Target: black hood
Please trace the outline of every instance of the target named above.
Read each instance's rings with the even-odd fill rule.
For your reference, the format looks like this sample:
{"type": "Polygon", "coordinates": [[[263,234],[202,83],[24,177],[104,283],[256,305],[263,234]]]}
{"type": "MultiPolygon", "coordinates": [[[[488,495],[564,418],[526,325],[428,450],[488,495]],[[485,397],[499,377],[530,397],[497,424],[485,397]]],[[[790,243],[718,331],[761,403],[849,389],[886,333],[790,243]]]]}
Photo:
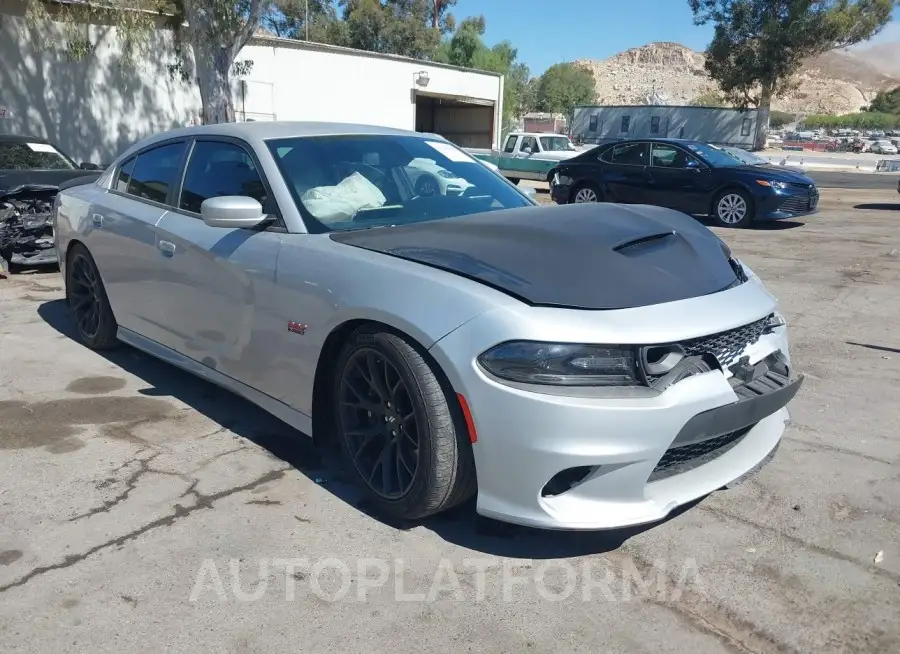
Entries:
{"type": "Polygon", "coordinates": [[[592,309],[621,309],[670,302],[714,293],[740,283],[719,239],[711,231],[683,213],[658,207],[618,205],[601,203],[535,207],[498,211],[407,225],[330,233],[335,241],[436,267],[482,282],[532,305],[592,309]]]}

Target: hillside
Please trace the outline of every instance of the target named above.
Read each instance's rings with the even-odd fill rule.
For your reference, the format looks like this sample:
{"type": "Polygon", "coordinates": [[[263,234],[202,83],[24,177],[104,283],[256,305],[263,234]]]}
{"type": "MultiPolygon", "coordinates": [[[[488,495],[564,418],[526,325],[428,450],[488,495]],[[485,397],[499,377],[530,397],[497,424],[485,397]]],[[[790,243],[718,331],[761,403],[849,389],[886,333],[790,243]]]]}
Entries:
{"type": "MultiPolygon", "coordinates": [[[[668,104],[690,104],[697,96],[716,91],[716,86],[704,69],[705,56],[676,43],[656,42],[620,53],[605,60],[581,60],[577,62],[589,68],[595,76],[599,104],[644,104],[659,99],[668,104]]],[[[878,89],[899,85],[900,81],[872,63],[889,54],[878,51],[882,46],[862,51],[833,51],[809,61],[795,78],[795,88],[774,100],[772,108],[793,113],[848,113],[857,111],[869,102],[878,89]]]]}

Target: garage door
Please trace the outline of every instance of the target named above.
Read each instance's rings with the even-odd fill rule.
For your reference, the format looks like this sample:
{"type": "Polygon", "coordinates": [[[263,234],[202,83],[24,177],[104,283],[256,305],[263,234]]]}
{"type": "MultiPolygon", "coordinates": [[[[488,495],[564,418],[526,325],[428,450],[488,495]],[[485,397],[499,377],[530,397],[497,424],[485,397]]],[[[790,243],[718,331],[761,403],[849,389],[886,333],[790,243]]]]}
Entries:
{"type": "Polygon", "coordinates": [[[462,147],[473,148],[492,148],[494,132],[494,106],[492,102],[459,99],[416,93],[416,131],[438,134],[462,147]]]}

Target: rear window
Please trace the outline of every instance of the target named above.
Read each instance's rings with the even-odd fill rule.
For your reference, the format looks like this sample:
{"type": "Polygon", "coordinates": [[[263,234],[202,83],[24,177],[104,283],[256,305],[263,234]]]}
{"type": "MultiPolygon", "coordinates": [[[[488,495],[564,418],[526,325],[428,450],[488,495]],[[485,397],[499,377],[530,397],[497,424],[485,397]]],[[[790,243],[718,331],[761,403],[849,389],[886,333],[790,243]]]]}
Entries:
{"type": "Polygon", "coordinates": [[[133,168],[127,190],[127,194],[161,203],[166,203],[169,189],[176,184],[186,146],[184,142],[166,144],[139,154],[133,168]]]}
{"type": "Polygon", "coordinates": [[[38,142],[0,142],[0,170],[67,170],[76,168],[74,163],[51,144],[38,142]]]}

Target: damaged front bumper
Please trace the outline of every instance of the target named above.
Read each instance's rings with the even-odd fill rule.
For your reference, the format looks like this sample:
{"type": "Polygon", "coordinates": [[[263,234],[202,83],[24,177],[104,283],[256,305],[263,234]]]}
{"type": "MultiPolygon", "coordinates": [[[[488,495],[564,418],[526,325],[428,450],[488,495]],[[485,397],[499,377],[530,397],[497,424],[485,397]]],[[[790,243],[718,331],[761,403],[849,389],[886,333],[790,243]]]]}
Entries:
{"type": "Polygon", "coordinates": [[[22,185],[0,192],[0,261],[6,270],[13,266],[28,266],[52,264],[57,263],[57,254],[55,245],[52,208],[54,200],[58,192],[58,187],[50,185],[22,185]]]}

